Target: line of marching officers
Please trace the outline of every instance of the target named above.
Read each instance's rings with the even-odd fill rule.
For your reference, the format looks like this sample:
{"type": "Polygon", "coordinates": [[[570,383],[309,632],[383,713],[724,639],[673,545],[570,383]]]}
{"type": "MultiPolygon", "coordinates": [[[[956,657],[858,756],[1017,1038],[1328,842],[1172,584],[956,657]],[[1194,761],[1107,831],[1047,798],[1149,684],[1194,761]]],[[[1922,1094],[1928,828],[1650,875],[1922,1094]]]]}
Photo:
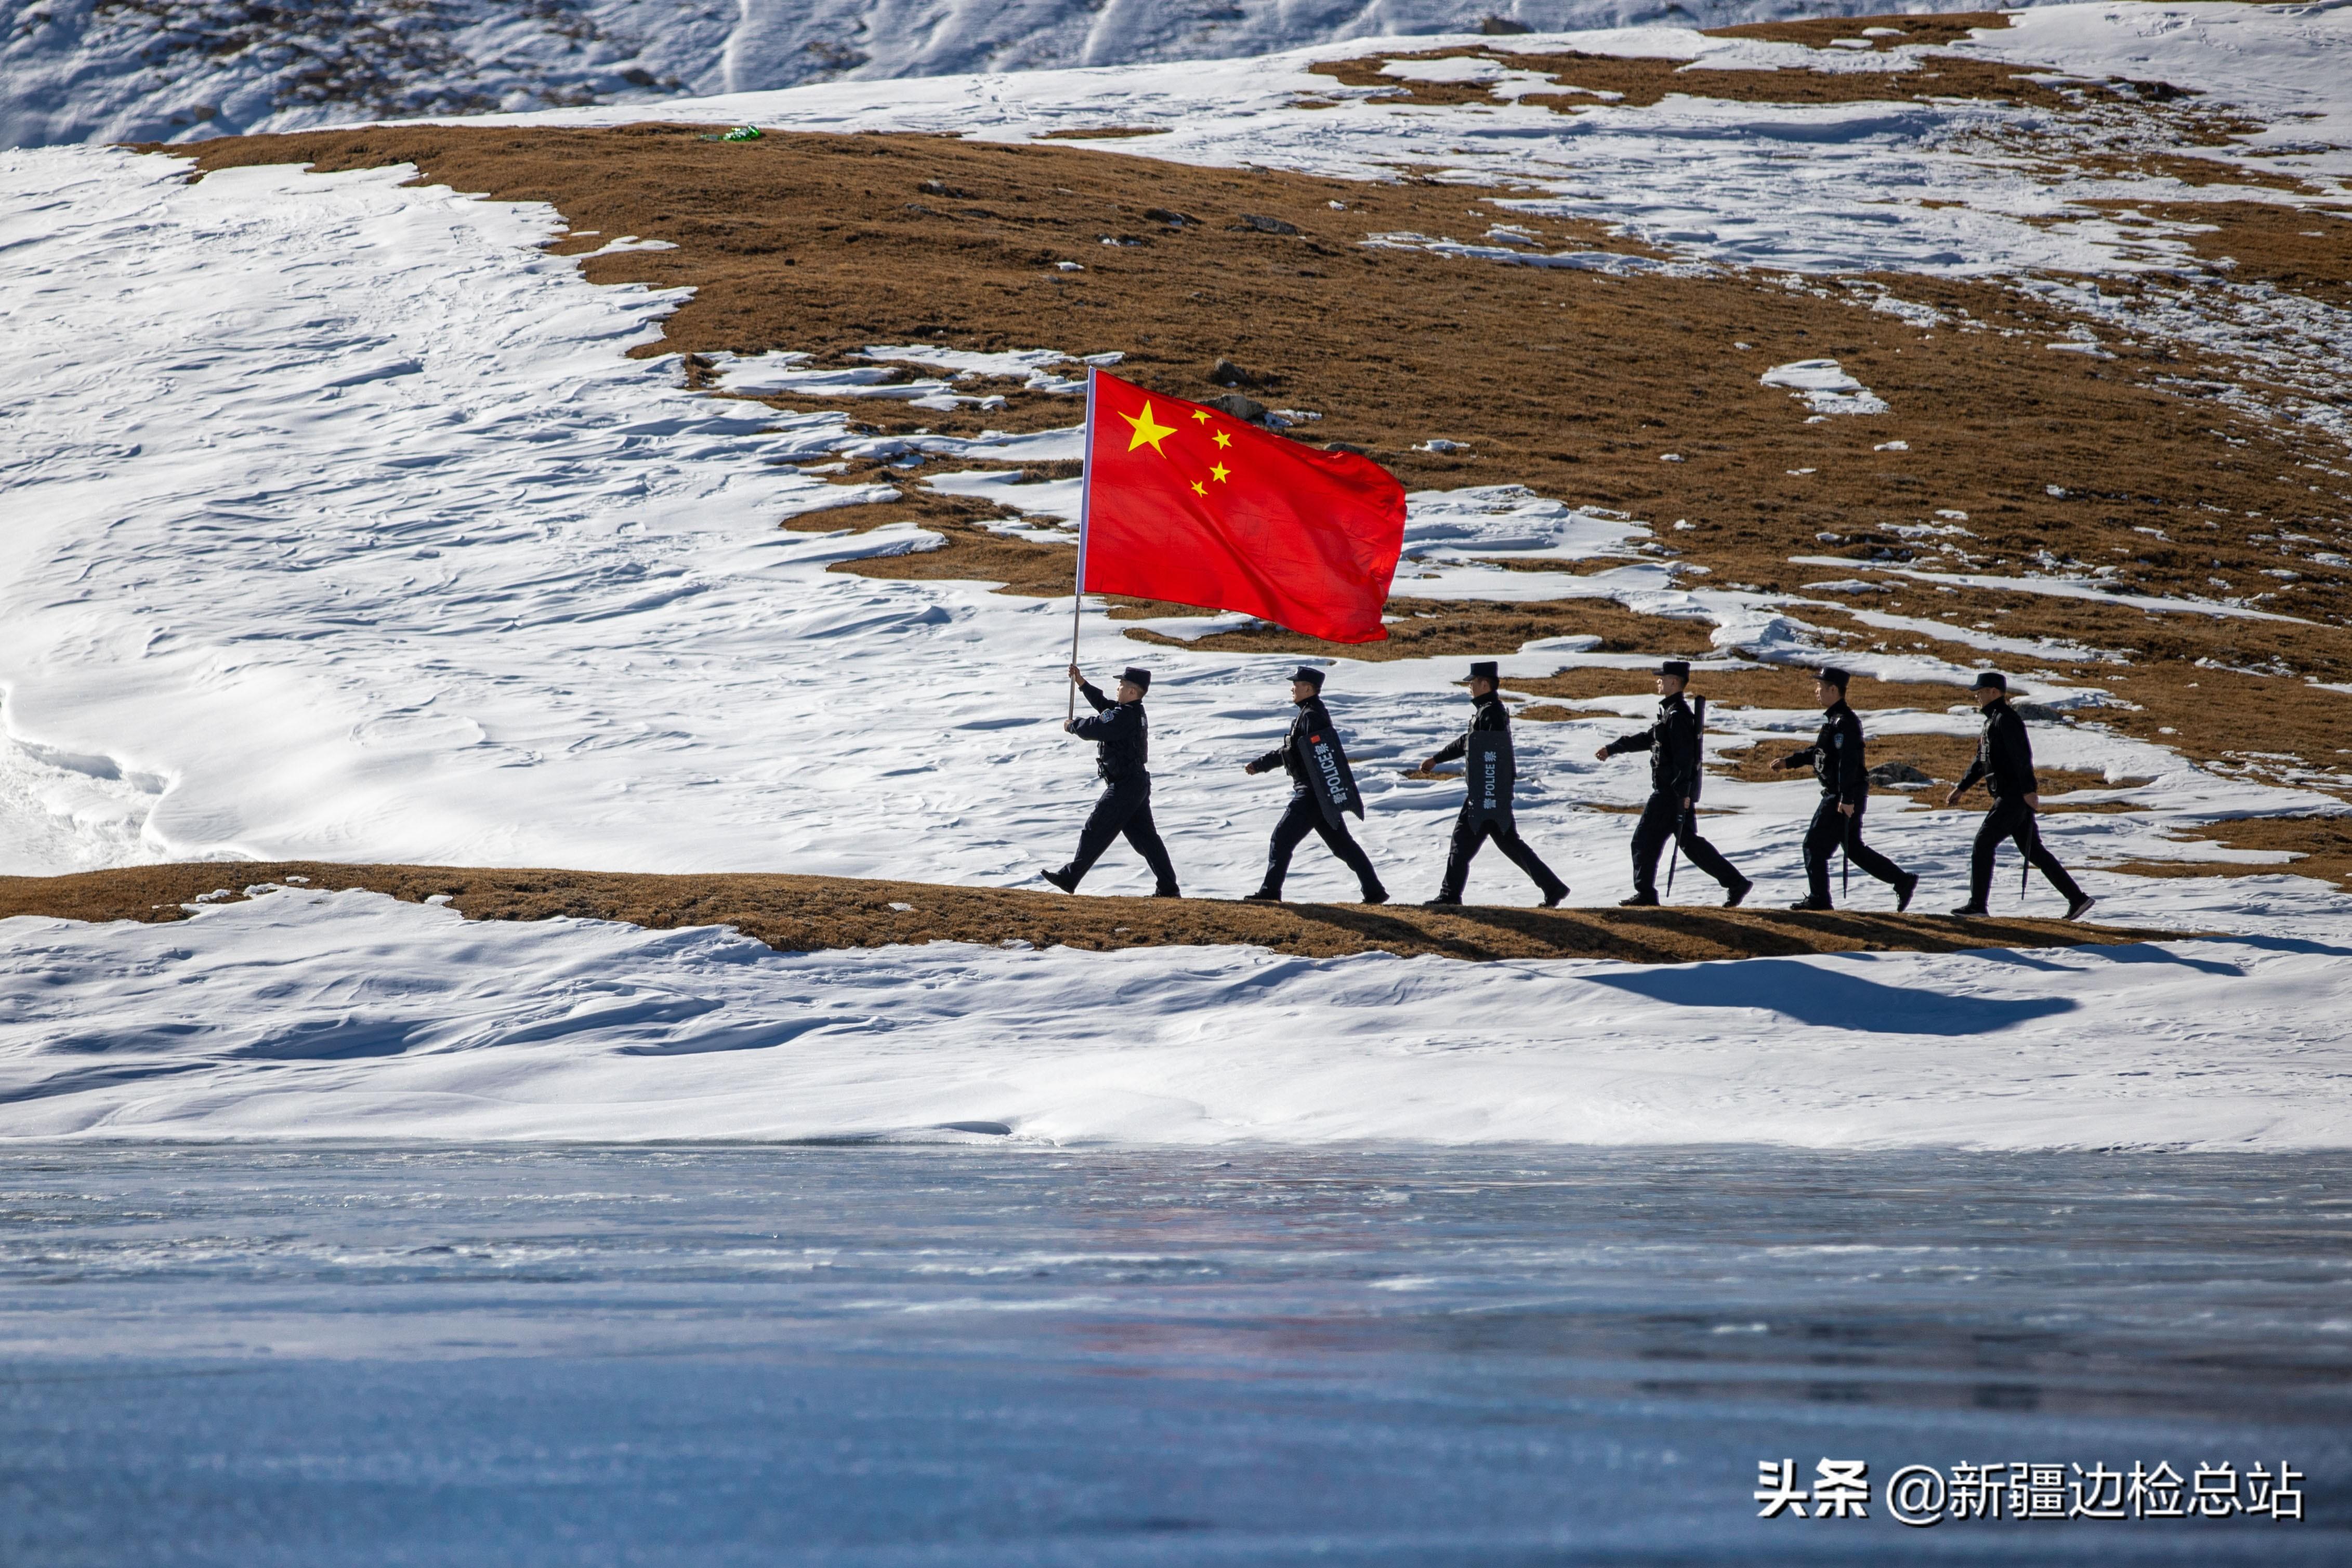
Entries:
{"type": "MultiPolygon", "coordinates": [[[[1670,659],[1655,672],[1660,703],[1653,724],[1600,747],[1601,760],[1631,752],[1649,752],[1652,789],[1633,838],[1633,907],[1658,905],[1657,863],[1667,844],[1723,887],[1725,907],[1738,907],[1753,884],[1697,831],[1696,810],[1703,782],[1703,697],[1696,710],[1685,695],[1690,665],[1670,659]]],[[[1297,711],[1280,745],[1244,765],[1251,775],[1283,769],[1294,788],[1273,831],[1264,881],[1248,900],[1278,903],[1293,853],[1311,831],[1357,876],[1365,904],[1385,904],[1390,896],[1345,820],[1364,811],[1340,738],[1321,697],[1325,672],[1305,665],[1294,672],[1290,694],[1297,711]]],[[[1073,664],[1068,675],[1094,712],[1066,723],[1067,732],[1096,743],[1104,787],[1066,865],[1042,873],[1051,884],[1070,893],[1117,837],[1124,836],[1155,874],[1154,896],[1180,896],[1172,862],[1151,819],[1146,697],[1150,672],[1131,666],[1120,674],[1116,698],[1104,695],[1073,664]]],[[[1827,666],[1813,673],[1823,721],[1812,745],[1778,761],[1780,769],[1811,768],[1822,794],[1802,845],[1809,891],[1793,909],[1831,909],[1830,862],[1834,852],[1894,890],[1898,912],[1906,911],[1920,881],[1863,841],[1870,783],[1860,720],[1845,701],[1849,673],[1827,666]]],[[[1985,915],[1997,848],[2011,841],[2067,902],[2066,919],[2079,919],[2094,904],[2041,841],[2035,822],[2039,800],[2029,737],[1999,672],[1983,672],[1969,689],[1984,717],[1976,759],[1946,800],[1952,805],[1981,779],[1992,798],[1973,845],[1969,901],[1950,913],[1961,917],[1985,915]]],[[[1517,833],[1510,809],[1514,773],[1507,708],[1497,693],[1497,663],[1472,664],[1467,686],[1475,709],[1465,731],[1424,761],[1423,770],[1464,758],[1468,789],[1454,827],[1448,862],[1433,907],[1461,904],[1471,862],[1489,839],[1538,885],[1545,907],[1556,907],[1570,890],[1517,833]]]]}

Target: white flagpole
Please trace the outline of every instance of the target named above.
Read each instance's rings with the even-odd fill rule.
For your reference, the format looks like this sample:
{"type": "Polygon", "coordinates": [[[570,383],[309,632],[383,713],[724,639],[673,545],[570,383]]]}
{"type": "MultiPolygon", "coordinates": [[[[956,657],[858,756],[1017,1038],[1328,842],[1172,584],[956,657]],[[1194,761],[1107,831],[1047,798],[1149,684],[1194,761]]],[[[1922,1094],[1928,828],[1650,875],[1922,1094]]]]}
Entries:
{"type": "MultiPolygon", "coordinates": [[[[1090,462],[1095,431],[1096,385],[1098,367],[1087,366],[1087,400],[1082,441],[1081,505],[1079,517],[1073,616],[1073,638],[1070,663],[1074,667],[1077,664],[1084,587],[1090,490],[1090,462]]],[[[1069,685],[1067,717],[1075,717],[1076,685],[1069,685]]]]}

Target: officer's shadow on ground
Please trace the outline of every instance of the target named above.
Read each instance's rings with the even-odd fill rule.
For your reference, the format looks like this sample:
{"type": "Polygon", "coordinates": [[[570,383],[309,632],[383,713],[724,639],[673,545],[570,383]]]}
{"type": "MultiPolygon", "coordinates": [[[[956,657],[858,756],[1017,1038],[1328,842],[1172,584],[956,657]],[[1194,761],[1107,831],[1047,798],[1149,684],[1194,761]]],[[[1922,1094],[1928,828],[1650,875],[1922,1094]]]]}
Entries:
{"type": "MultiPolygon", "coordinates": [[[[1584,980],[1680,1006],[1765,1009],[1807,1025],[1860,1031],[1953,1036],[1990,1032],[2021,1022],[2075,1010],[2079,1004],[2063,998],[1987,998],[1889,986],[1831,967],[1776,958],[1614,975],[1586,975],[1584,980]]],[[[2078,972],[2091,964],[2166,965],[2221,977],[2242,977],[2248,971],[2238,964],[2182,954],[2150,943],[2068,949],[2068,963],[2054,963],[2026,953],[1990,948],[1980,955],[1988,961],[2078,972]]],[[[2324,956],[2352,956],[2352,951],[2308,940],[2270,937],[2227,937],[2222,940],[2267,951],[2324,956]]]]}
{"type": "MultiPolygon", "coordinates": [[[[2032,968],[2079,970],[2085,962],[2173,965],[2223,977],[2243,975],[2242,966],[2139,942],[2068,946],[2064,960],[2001,946],[2006,942],[2045,946],[2053,940],[2046,925],[2011,926],[1995,920],[1952,925],[1908,921],[1892,930],[1884,915],[1808,916],[1801,927],[1723,918],[1701,910],[1643,911],[1637,915],[1470,905],[1446,912],[1451,920],[1550,946],[1562,957],[1600,957],[1665,966],[1621,973],[1584,972],[1578,978],[1675,1006],[1771,1012],[1806,1026],[1854,1031],[1955,1037],[1982,1034],[2078,1009],[2078,1002],[2062,998],[1990,998],[1888,985],[1840,967],[1800,959],[1895,951],[1965,952],[2032,968]],[[1739,961],[1694,963],[1688,946],[1667,945],[1670,936],[1717,945],[1739,961]],[[1806,939],[1808,934],[1830,935],[1852,946],[1823,950],[1806,939]],[[1659,939],[1643,940],[1654,925],[1659,939]]],[[[1469,957],[1501,956],[1496,948],[1521,944],[1442,934],[1377,910],[1339,905],[1293,905],[1288,914],[1340,927],[1376,946],[1395,942],[1469,957]]],[[[2273,939],[2231,938],[2270,949],[2333,952],[2318,945],[2273,939]]]]}
{"type": "MultiPolygon", "coordinates": [[[[2074,1011],[2080,1004],[2062,998],[1994,998],[1890,986],[1832,967],[1779,957],[1581,977],[1589,982],[1680,1006],[1767,1010],[1809,1026],[1861,1031],[1952,1037],[1992,1032],[2019,1023],[2074,1011]]],[[[2243,977],[2247,970],[2238,964],[2191,956],[2147,943],[2068,949],[2073,964],[2037,962],[2032,955],[1990,948],[1981,954],[1990,962],[2027,962],[2032,967],[2076,969],[2091,964],[2163,964],[2218,977],[2243,977]]],[[[2318,956],[2352,956],[2342,948],[2294,939],[2249,937],[2227,939],[2266,950],[2318,956]]]]}
{"type": "Polygon", "coordinates": [[[2076,1010],[2077,1002],[2058,998],[1992,998],[1894,987],[1830,967],[1780,957],[1618,975],[1585,975],[1586,981],[1679,1006],[1771,1011],[1807,1026],[1859,1031],[1950,1037],[1988,1033],[2033,1019],[2076,1010]]]}
{"type": "Polygon", "coordinates": [[[1977,921],[1965,925],[1922,917],[1843,912],[1792,918],[1748,915],[1726,918],[1719,911],[1691,907],[1601,911],[1573,908],[1557,910],[1468,904],[1445,910],[1443,922],[1407,919],[1363,905],[1288,904],[1282,911],[1291,918],[1348,931],[1367,947],[1405,953],[1434,952],[1471,960],[1549,956],[1660,964],[1870,951],[1948,952],[1992,947],[2044,947],[2102,939],[2078,927],[2074,937],[2057,936],[2049,922],[1977,921]]]}

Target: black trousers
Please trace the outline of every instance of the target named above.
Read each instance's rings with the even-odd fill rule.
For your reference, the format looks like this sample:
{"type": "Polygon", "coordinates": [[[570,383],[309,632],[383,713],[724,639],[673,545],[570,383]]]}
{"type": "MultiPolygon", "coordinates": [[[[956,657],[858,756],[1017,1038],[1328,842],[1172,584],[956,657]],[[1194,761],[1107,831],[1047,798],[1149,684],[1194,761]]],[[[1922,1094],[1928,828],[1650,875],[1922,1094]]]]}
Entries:
{"type": "Polygon", "coordinates": [[[1811,895],[1816,902],[1830,902],[1830,860],[1832,852],[1842,847],[1852,862],[1880,882],[1893,884],[1900,883],[1906,873],[1886,857],[1864,843],[1861,834],[1866,802],[1860,803],[1851,816],[1840,812],[1835,796],[1823,796],[1811,821],[1803,843],[1803,854],[1811,895]]]}
{"type": "Polygon", "coordinates": [[[2003,840],[2013,841],[2032,866],[2038,868],[2071,905],[2084,896],[2080,887],[2040,839],[2034,811],[2021,800],[1997,800],[1983,820],[1975,838],[1971,860],[1970,904],[1984,908],[1988,903],[1997,848],[2003,840]]]}
{"type": "Polygon", "coordinates": [[[1535,882],[1547,898],[1567,893],[1567,886],[1513,830],[1493,821],[1481,821],[1465,800],[1454,829],[1440,897],[1459,900],[1465,887],[1469,866],[1487,838],[1492,838],[1501,852],[1535,882]]]}
{"type": "Polygon", "coordinates": [[[1326,819],[1316,798],[1305,788],[1297,789],[1272,833],[1263,891],[1280,893],[1294,852],[1309,831],[1318,834],[1327,847],[1359,878],[1361,890],[1367,896],[1382,892],[1381,881],[1362,847],[1354,841],[1343,821],[1336,826],[1326,819]]]}
{"type": "Polygon", "coordinates": [[[1150,784],[1149,775],[1108,783],[1096,803],[1081,832],[1078,848],[1067,869],[1073,882],[1085,876],[1114,840],[1123,834],[1156,876],[1156,893],[1174,894],[1178,884],[1166,847],[1157,831],[1150,806],[1150,784]]]}
{"type": "Polygon", "coordinates": [[[1727,889],[1747,881],[1696,830],[1695,810],[1685,807],[1680,800],[1654,792],[1645,804],[1633,835],[1632,851],[1636,894],[1656,896],[1656,865],[1669,838],[1676,840],[1685,857],[1727,889]]]}

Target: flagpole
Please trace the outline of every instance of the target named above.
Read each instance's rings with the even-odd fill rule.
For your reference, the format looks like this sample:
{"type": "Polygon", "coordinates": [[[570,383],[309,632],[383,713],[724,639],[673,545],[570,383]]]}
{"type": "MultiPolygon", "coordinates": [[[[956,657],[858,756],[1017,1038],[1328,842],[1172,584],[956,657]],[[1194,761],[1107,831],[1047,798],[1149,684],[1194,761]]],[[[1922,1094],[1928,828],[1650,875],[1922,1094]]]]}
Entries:
{"type": "MultiPolygon", "coordinates": [[[[1089,469],[1095,430],[1096,382],[1098,368],[1090,364],[1087,369],[1086,410],[1082,439],[1081,503],[1078,522],[1078,538],[1074,591],[1073,633],[1070,664],[1074,668],[1077,664],[1084,588],[1090,487],[1089,469]]],[[[1075,717],[1076,685],[1070,683],[1067,717],[1075,717]]]]}

